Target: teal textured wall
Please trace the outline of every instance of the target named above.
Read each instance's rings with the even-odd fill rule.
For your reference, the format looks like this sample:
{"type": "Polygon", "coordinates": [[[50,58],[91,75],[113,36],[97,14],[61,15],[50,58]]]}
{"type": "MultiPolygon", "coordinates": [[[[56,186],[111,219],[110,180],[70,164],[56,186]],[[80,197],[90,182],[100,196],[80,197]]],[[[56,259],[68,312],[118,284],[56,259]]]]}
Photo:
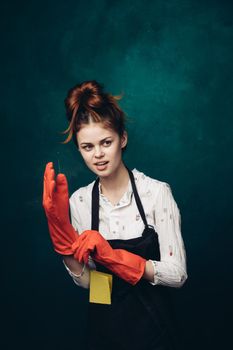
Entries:
{"type": "Polygon", "coordinates": [[[128,125],[129,143],[125,158],[127,165],[155,178],[169,183],[182,215],[182,231],[187,253],[189,279],[183,288],[175,292],[176,296],[177,315],[182,334],[181,349],[212,349],[221,347],[230,328],[229,324],[232,287],[229,278],[233,239],[232,220],[232,119],[233,1],[177,1],[173,0],[143,1],[96,1],[10,1],[1,6],[1,22],[3,37],[1,42],[2,96],[1,118],[2,124],[2,157],[6,164],[2,171],[4,179],[2,188],[5,216],[2,239],[6,256],[4,270],[10,269],[5,284],[6,323],[8,331],[14,329],[14,336],[6,332],[9,349],[22,342],[25,348],[62,349],[67,342],[72,349],[78,341],[81,350],[86,334],[85,328],[87,292],[76,287],[66,273],[59,258],[53,253],[41,204],[43,171],[46,162],[60,160],[61,169],[67,176],[71,193],[77,188],[90,182],[95,178],[85,167],[74,145],[62,145],[58,143],[64,138],[58,133],[67,127],[63,102],[68,89],[75,84],[84,80],[95,79],[103,83],[108,91],[114,94],[125,92],[120,104],[130,119],[128,125]]]}

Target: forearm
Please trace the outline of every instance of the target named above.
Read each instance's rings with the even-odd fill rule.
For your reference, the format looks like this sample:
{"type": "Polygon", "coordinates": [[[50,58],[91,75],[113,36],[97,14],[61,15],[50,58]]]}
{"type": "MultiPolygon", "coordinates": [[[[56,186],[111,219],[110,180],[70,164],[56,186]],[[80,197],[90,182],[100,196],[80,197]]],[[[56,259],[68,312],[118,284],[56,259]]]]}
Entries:
{"type": "Polygon", "coordinates": [[[185,261],[151,261],[154,266],[154,281],[152,281],[153,286],[154,285],[158,285],[158,284],[170,287],[174,287],[177,288],[182,287],[188,277],[187,274],[186,268],[185,261]]]}

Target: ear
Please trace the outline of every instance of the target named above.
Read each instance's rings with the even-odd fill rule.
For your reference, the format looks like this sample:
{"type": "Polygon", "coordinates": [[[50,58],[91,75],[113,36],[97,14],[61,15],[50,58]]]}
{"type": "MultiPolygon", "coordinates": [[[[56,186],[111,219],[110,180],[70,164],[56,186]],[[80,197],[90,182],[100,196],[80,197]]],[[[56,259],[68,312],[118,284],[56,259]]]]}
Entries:
{"type": "Polygon", "coordinates": [[[121,138],[121,148],[124,148],[127,144],[128,139],[128,135],[126,131],[125,130],[121,138]]]}

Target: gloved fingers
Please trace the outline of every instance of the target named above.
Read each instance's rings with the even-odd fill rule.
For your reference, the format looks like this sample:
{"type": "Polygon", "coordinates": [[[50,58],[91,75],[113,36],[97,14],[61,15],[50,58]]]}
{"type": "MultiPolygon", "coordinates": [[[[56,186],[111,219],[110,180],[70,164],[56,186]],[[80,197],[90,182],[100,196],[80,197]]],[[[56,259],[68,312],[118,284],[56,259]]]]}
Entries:
{"type": "Polygon", "coordinates": [[[57,176],[56,181],[56,189],[57,195],[61,195],[63,198],[64,196],[68,198],[69,197],[68,188],[68,184],[66,176],[63,174],[59,173],[57,176]]]}
{"type": "Polygon", "coordinates": [[[55,191],[56,183],[55,176],[55,172],[53,168],[51,168],[48,173],[48,180],[47,184],[48,184],[47,190],[48,188],[48,195],[51,200],[53,200],[54,193],[55,191]]]}
{"type": "Polygon", "coordinates": [[[89,256],[91,252],[90,253],[89,249],[87,250],[81,251],[78,249],[74,255],[75,259],[77,259],[80,263],[84,263],[87,264],[88,262],[89,256]]]}
{"type": "Polygon", "coordinates": [[[44,175],[46,176],[51,168],[53,168],[53,162],[48,162],[45,167],[44,175]]]}
{"type": "Polygon", "coordinates": [[[55,181],[55,172],[53,168],[53,164],[54,163],[50,162],[48,163],[47,163],[44,174],[44,190],[45,200],[48,199],[52,200],[52,196],[55,189],[56,184],[55,181]]]}
{"type": "Polygon", "coordinates": [[[55,180],[51,180],[48,184],[47,188],[48,192],[48,197],[53,203],[53,200],[55,192],[56,183],[55,180]]]}
{"type": "Polygon", "coordinates": [[[88,239],[88,236],[82,237],[83,235],[82,233],[79,237],[79,243],[76,250],[75,254],[74,254],[76,259],[80,262],[84,262],[87,263],[89,255],[95,248],[95,244],[88,239]]]}
{"type": "Polygon", "coordinates": [[[44,175],[44,179],[48,182],[53,179],[54,179],[55,173],[53,166],[53,162],[50,162],[46,164],[44,175]]]}
{"type": "Polygon", "coordinates": [[[72,249],[75,259],[79,261],[80,263],[82,258],[82,257],[79,253],[79,249],[82,242],[82,241],[86,238],[81,236],[83,235],[79,235],[78,237],[79,238],[75,240],[72,245],[72,249]]]}
{"type": "MultiPolygon", "coordinates": [[[[44,181],[43,197],[43,207],[46,209],[48,209],[51,205],[52,204],[51,197],[49,194],[52,190],[48,188],[48,186],[44,181]]],[[[54,184],[52,184],[50,185],[55,187],[55,181],[54,184]]]]}
{"type": "Polygon", "coordinates": [[[43,186],[43,202],[42,203],[44,207],[46,206],[47,196],[48,196],[47,193],[47,187],[46,180],[44,177],[43,186]]]}
{"type": "Polygon", "coordinates": [[[44,208],[46,209],[50,207],[51,203],[51,191],[54,191],[55,183],[50,184],[51,179],[53,174],[51,174],[52,164],[51,162],[46,165],[46,166],[44,174],[43,189],[43,201],[42,203],[44,208]],[[52,189],[51,187],[52,185],[52,189]]]}
{"type": "Polygon", "coordinates": [[[50,162],[48,163],[47,163],[45,168],[43,182],[43,205],[44,205],[48,196],[48,188],[47,190],[48,184],[48,179],[49,173],[48,175],[49,170],[51,167],[52,163],[50,162]]]}
{"type": "Polygon", "coordinates": [[[80,246],[81,243],[83,239],[82,234],[80,236],[79,233],[77,237],[76,235],[76,238],[72,245],[73,252],[75,253],[80,246]]]}
{"type": "Polygon", "coordinates": [[[52,199],[55,189],[56,187],[56,191],[58,195],[65,195],[69,196],[68,193],[68,185],[66,177],[64,174],[59,173],[55,180],[55,172],[53,166],[53,162],[49,162],[46,166],[44,174],[45,194],[48,197],[52,199]]]}

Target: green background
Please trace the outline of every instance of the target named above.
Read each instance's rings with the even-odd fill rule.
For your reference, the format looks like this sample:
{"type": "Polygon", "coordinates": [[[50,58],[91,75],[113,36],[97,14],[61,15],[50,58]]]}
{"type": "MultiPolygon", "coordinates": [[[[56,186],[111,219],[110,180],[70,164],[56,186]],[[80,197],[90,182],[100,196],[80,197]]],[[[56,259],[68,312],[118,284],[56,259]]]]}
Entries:
{"type": "Polygon", "coordinates": [[[60,259],[53,251],[42,206],[42,182],[45,163],[60,160],[61,171],[67,175],[70,193],[93,180],[94,176],[86,168],[73,144],[63,145],[59,143],[65,138],[59,133],[67,127],[63,102],[69,88],[81,81],[95,79],[105,85],[106,91],[116,94],[123,92],[124,96],[120,103],[130,120],[128,124],[129,142],[124,158],[128,166],[139,170],[152,177],[169,183],[181,212],[183,238],[186,246],[189,278],[183,288],[174,291],[180,335],[180,349],[223,349],[230,334],[232,287],[230,282],[232,274],[232,184],[232,106],[233,86],[232,82],[233,44],[233,1],[173,1],[102,1],[34,1],[9,1],[1,5],[1,69],[2,177],[2,249],[4,253],[2,285],[3,297],[6,313],[2,316],[6,329],[6,350],[18,347],[34,349],[60,349],[69,348],[84,349],[85,338],[90,331],[85,329],[88,292],[74,285],[64,268],[60,259]]]}

